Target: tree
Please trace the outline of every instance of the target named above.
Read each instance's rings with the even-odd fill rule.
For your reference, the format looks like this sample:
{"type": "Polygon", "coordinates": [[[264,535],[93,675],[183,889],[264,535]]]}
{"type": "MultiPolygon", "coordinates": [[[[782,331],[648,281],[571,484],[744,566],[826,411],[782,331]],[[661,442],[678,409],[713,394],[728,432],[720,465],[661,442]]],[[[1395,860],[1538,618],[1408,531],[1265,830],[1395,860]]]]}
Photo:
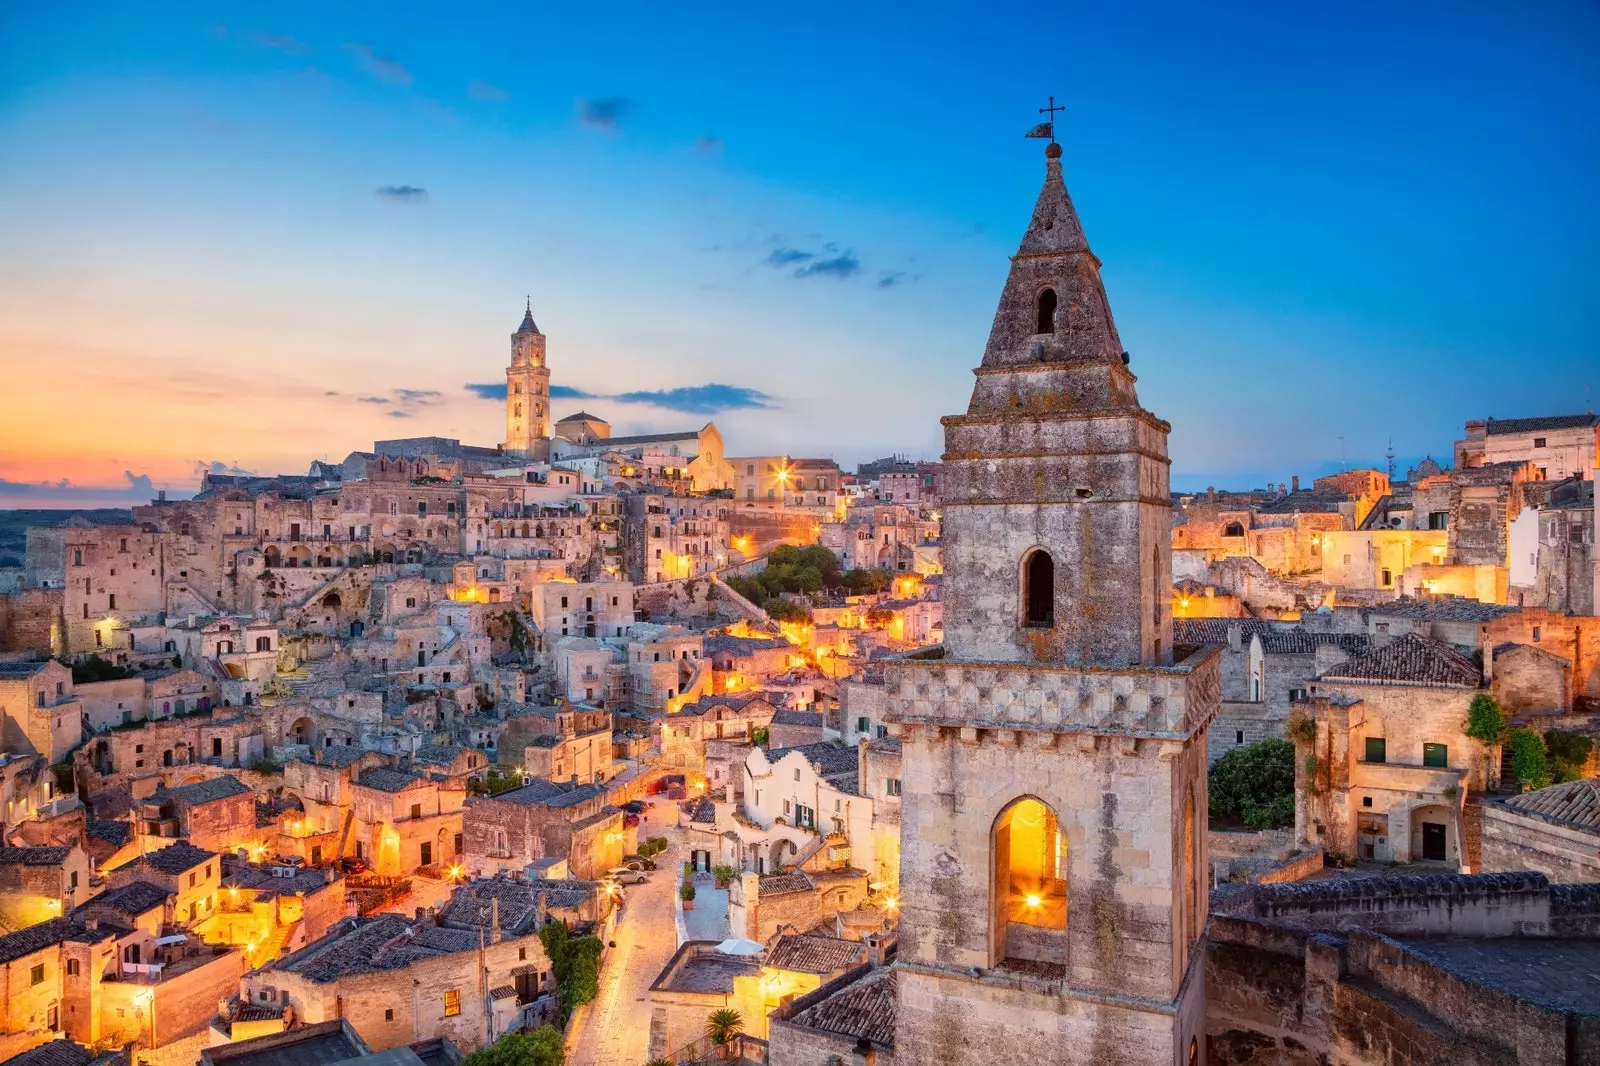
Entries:
{"type": "Polygon", "coordinates": [[[561,1033],[549,1024],[536,1031],[507,1033],[493,1043],[474,1051],[462,1060],[461,1066],[563,1066],[565,1059],[563,1038],[561,1033]]]}
{"type": "Polygon", "coordinates": [[[1505,731],[1505,718],[1498,703],[1492,695],[1480,694],[1473,698],[1469,706],[1467,723],[1464,730],[1466,735],[1486,745],[1501,743],[1505,731]]]}
{"type": "Polygon", "coordinates": [[[1554,782],[1561,783],[1582,778],[1592,749],[1591,737],[1555,730],[1545,732],[1546,749],[1554,782]]]}
{"type": "Polygon", "coordinates": [[[768,727],[762,726],[751,727],[749,737],[752,745],[760,747],[767,747],[770,741],[770,731],[768,727]]]}
{"type": "Polygon", "coordinates": [[[1511,753],[1513,772],[1519,782],[1536,789],[1545,787],[1551,783],[1551,774],[1546,756],[1544,739],[1532,729],[1518,728],[1510,731],[1505,742],[1511,753]]]}
{"type": "Polygon", "coordinates": [[[539,930],[541,943],[552,964],[552,972],[557,984],[557,997],[563,1025],[576,1007],[593,999],[598,990],[597,962],[604,945],[594,936],[572,937],[566,923],[560,920],[551,920],[539,930]]]}
{"type": "Polygon", "coordinates": [[[705,1028],[707,1037],[719,1048],[726,1048],[743,1029],[742,1015],[736,1010],[724,1008],[713,1012],[707,1016],[705,1028]]]}
{"type": "Polygon", "coordinates": [[[1209,771],[1209,812],[1212,819],[1222,823],[1241,823],[1252,831],[1292,825],[1294,817],[1295,748],[1291,742],[1269,737],[1255,744],[1229,751],[1209,771]]]}

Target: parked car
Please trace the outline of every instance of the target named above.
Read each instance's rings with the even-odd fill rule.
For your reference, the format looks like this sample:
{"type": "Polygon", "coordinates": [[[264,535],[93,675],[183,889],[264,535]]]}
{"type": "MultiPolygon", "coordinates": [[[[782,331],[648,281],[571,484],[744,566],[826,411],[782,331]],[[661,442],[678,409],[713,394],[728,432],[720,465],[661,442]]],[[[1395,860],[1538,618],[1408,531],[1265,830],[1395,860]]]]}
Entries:
{"type": "Polygon", "coordinates": [[[622,805],[622,810],[631,814],[641,814],[649,805],[645,801],[636,799],[628,802],[622,805]]]}
{"type": "Polygon", "coordinates": [[[652,859],[638,855],[628,855],[624,856],[623,863],[627,868],[635,870],[653,870],[657,869],[657,865],[652,859]]]}
{"type": "Polygon", "coordinates": [[[367,863],[363,859],[352,857],[340,859],[338,864],[344,873],[347,875],[359,874],[367,871],[368,867],[367,863]]]}
{"type": "Polygon", "coordinates": [[[639,815],[635,814],[625,814],[624,820],[623,824],[625,828],[636,827],[641,824],[641,819],[639,815]]]}
{"type": "Polygon", "coordinates": [[[301,867],[305,865],[305,860],[302,856],[294,855],[289,856],[279,856],[274,860],[275,864],[296,867],[301,867]]]}
{"type": "Polygon", "coordinates": [[[623,867],[619,867],[608,872],[608,878],[623,886],[643,884],[648,880],[643,872],[623,867]]]}

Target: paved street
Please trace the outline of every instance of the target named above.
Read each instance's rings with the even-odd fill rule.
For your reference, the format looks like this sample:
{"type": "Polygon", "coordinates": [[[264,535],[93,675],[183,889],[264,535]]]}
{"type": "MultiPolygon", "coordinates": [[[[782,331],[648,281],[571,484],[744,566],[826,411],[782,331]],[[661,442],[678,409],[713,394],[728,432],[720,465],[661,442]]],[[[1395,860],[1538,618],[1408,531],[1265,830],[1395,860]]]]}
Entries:
{"type": "Polygon", "coordinates": [[[683,860],[676,833],[677,805],[658,798],[656,807],[649,809],[639,837],[665,835],[671,843],[669,850],[655,858],[659,869],[651,873],[649,883],[627,889],[627,902],[613,936],[615,944],[600,975],[598,997],[575,1015],[568,1042],[568,1066],[642,1066],[647,1060],[650,1013],[647,1004],[647,989],[676,949],[673,914],[676,875],[683,860]]]}

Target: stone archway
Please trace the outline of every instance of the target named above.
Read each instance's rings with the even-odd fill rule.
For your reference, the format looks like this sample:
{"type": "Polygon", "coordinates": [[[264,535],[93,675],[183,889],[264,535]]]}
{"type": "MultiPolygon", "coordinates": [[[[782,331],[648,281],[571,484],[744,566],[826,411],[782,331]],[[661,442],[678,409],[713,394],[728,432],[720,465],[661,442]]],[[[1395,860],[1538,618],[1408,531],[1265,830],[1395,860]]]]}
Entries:
{"type": "Polygon", "coordinates": [[[995,819],[990,839],[991,881],[990,951],[991,965],[999,965],[1008,959],[1065,967],[1067,959],[1067,845],[1054,808],[1034,796],[1022,796],[1010,802],[995,819]]]}

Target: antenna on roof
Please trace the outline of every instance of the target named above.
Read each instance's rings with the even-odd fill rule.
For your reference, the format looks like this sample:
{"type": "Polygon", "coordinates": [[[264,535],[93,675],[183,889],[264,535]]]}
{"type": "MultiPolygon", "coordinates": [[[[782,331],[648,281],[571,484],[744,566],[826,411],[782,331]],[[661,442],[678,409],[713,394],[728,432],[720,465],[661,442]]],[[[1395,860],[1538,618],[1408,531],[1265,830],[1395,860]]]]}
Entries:
{"type": "Polygon", "coordinates": [[[1387,474],[1392,484],[1395,471],[1395,455],[1391,438],[1389,438],[1386,452],[1387,466],[1387,474]]]}

